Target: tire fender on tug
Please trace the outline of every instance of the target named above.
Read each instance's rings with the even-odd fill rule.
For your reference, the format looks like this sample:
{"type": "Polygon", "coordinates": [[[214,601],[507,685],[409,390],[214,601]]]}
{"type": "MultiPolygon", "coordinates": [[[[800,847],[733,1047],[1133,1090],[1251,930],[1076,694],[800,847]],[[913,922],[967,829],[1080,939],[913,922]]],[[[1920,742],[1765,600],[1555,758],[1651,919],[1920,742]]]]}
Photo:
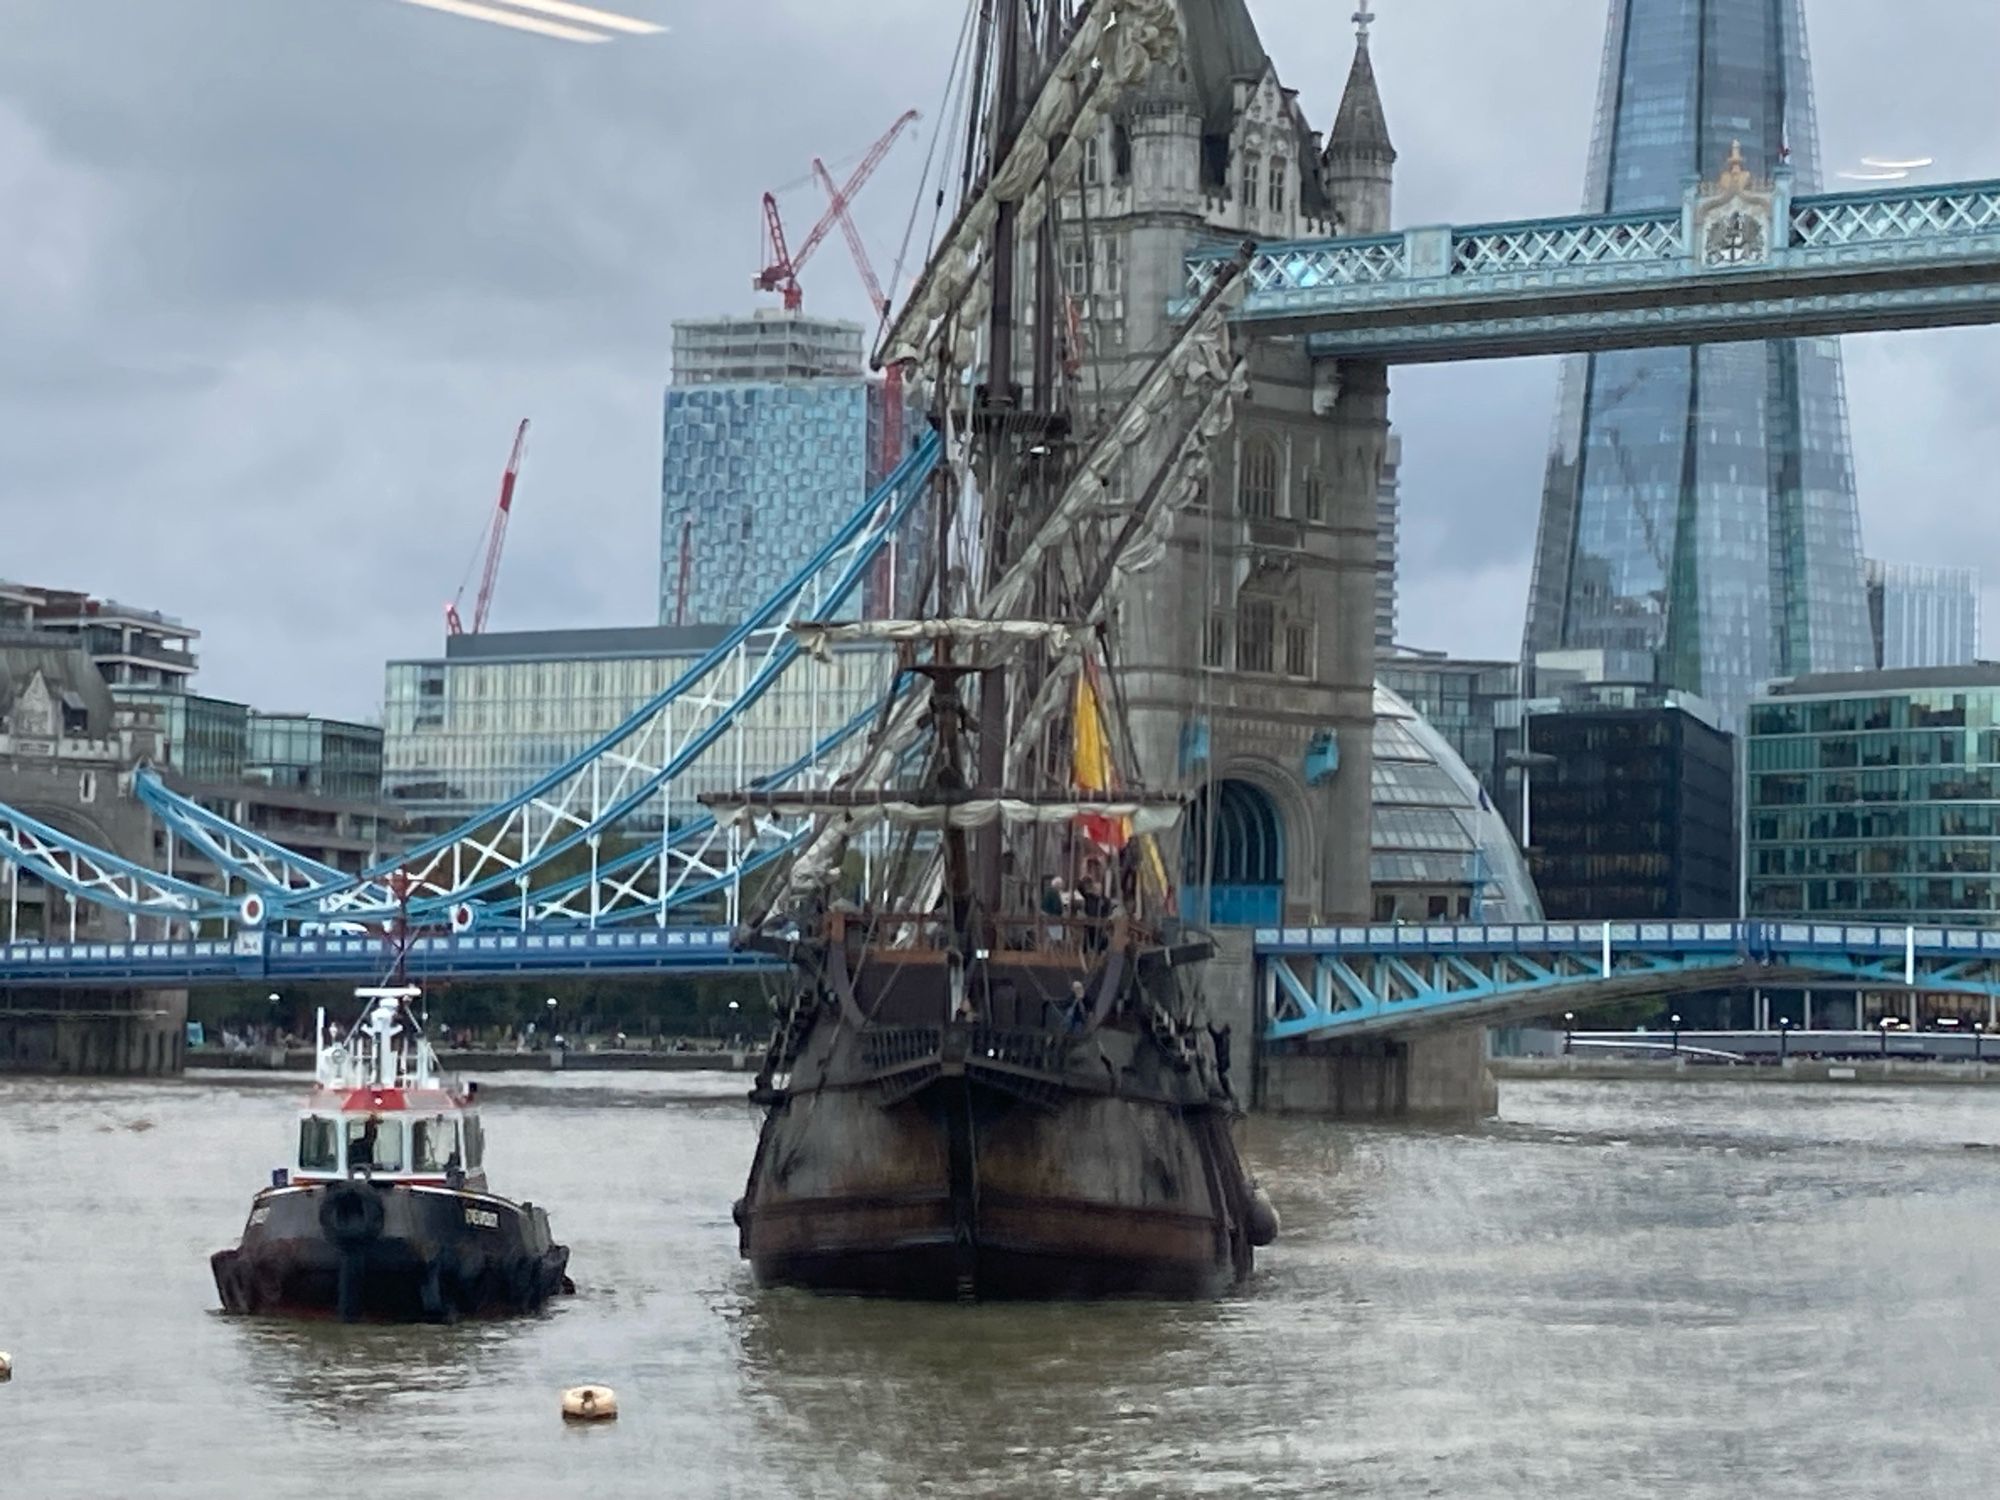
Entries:
{"type": "Polygon", "coordinates": [[[385,1211],[381,1195],[374,1187],[352,1182],[341,1182],[327,1189],[319,1206],[318,1217],[322,1229],[333,1243],[343,1248],[354,1248],[378,1239],[383,1230],[385,1211]]]}

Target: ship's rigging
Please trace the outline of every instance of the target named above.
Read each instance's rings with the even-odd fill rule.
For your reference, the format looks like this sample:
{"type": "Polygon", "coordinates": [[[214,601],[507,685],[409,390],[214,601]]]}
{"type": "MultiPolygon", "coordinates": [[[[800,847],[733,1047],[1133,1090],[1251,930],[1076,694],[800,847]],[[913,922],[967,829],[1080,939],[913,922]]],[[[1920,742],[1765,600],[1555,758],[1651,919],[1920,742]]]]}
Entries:
{"type": "Polygon", "coordinates": [[[1205,489],[1209,446],[1227,432],[1246,374],[1227,327],[1247,256],[1213,279],[1185,324],[1169,333],[1111,417],[1081,420],[1074,336],[1055,273],[1084,153],[1124,90],[1177,59],[1182,40],[1176,0],[979,0],[965,100],[965,196],[877,355],[923,393],[946,454],[928,498],[927,575],[919,618],[795,625],[809,657],[868,647],[895,653],[898,691],[855,761],[825,789],[753,788],[701,798],[726,825],[809,814],[815,829],[751,916],[741,941],[788,958],[792,976],[752,1095],[767,1111],[737,1220],[759,1279],[908,1296],[1206,1295],[1244,1277],[1268,1227],[1229,1134],[1236,1107],[1198,982],[1209,940],[1182,928],[1156,837],[1178,824],[1184,797],[1148,788],[1121,702],[1116,600],[1164,548],[1176,514],[1205,489]],[[848,855],[859,840],[877,877],[857,892],[848,855]]]}

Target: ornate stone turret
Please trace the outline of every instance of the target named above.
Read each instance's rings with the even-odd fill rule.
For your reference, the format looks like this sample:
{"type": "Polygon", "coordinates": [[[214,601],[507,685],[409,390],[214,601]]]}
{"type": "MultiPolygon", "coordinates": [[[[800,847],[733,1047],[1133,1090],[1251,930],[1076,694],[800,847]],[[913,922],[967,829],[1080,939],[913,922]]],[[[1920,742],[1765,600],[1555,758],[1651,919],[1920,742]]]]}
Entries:
{"type": "Polygon", "coordinates": [[[1365,0],[1353,17],[1357,28],[1357,47],[1323,160],[1326,183],[1345,236],[1384,233],[1390,229],[1393,170],[1396,159],[1374,73],[1368,45],[1368,28],[1374,17],[1365,0]]]}

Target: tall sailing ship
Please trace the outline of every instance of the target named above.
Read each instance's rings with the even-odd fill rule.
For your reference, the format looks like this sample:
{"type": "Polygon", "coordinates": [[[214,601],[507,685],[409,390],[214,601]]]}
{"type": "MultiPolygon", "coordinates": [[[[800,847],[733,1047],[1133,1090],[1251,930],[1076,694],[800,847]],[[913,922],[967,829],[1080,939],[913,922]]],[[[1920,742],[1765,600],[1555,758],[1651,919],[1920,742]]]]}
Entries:
{"type": "Polygon", "coordinates": [[[876,357],[923,392],[944,452],[929,494],[921,618],[798,625],[813,650],[865,641],[896,654],[899,687],[866,747],[830,788],[744,791],[707,798],[721,820],[809,814],[812,831],[739,942],[786,958],[791,976],[752,1097],[765,1113],[747,1188],[736,1208],[741,1250],[762,1282],[907,1297],[1212,1296],[1244,1281],[1277,1222],[1237,1151],[1225,1029],[1213,1028],[1201,985],[1209,938],[1180,921],[1162,842],[1176,834],[1186,798],[1145,788],[1121,704],[1116,601],[1161,553],[1174,515],[1204,488],[1208,445],[1226,432],[1246,377],[1224,321],[1243,263],[1217,276],[1119,411],[1087,419],[1080,320],[1057,278],[1060,250],[1089,240],[1059,218],[1085,152],[1121,92],[1180,60],[1181,22],[1175,0],[991,0],[972,24],[961,206],[876,357]],[[866,840],[870,879],[858,886],[850,853],[866,840]]]}

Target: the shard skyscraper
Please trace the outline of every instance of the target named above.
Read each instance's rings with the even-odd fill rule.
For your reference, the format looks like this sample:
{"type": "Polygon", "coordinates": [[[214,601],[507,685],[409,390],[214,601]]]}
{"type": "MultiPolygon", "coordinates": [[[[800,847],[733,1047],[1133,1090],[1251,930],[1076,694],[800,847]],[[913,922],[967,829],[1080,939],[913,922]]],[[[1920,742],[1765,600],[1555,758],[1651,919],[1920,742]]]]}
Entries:
{"type": "MultiPolygon", "coordinates": [[[[1737,721],[1748,697],[1766,678],[1873,665],[1839,346],[1827,337],[1574,356],[1565,370],[1545,486],[1524,640],[1525,666],[1544,650],[1603,648],[1625,680],[1637,676],[1702,694],[1737,721]]],[[[1584,207],[1591,213],[1678,207],[1690,179],[1715,180],[1739,141],[1746,165],[1761,178],[1789,169],[1795,194],[1822,189],[1803,0],[1612,0],[1584,207]]]]}

